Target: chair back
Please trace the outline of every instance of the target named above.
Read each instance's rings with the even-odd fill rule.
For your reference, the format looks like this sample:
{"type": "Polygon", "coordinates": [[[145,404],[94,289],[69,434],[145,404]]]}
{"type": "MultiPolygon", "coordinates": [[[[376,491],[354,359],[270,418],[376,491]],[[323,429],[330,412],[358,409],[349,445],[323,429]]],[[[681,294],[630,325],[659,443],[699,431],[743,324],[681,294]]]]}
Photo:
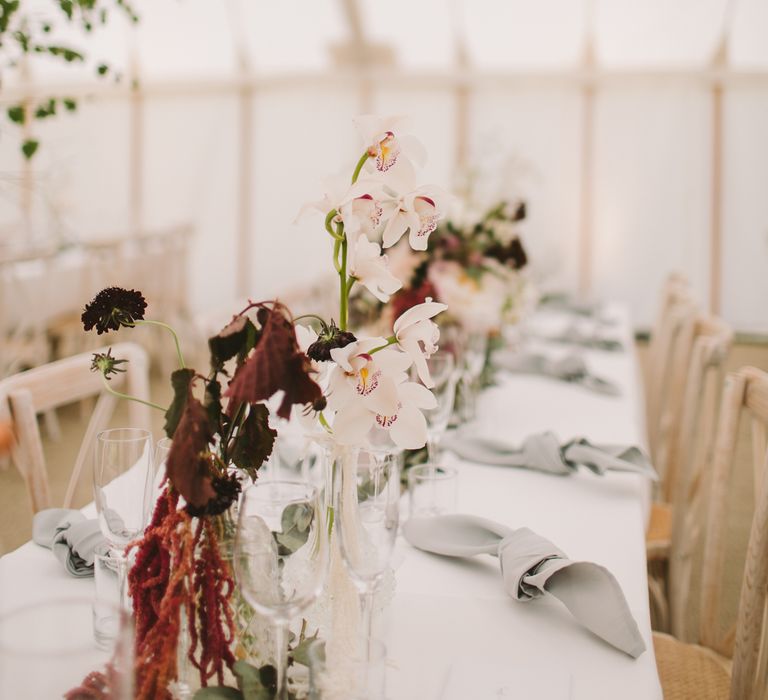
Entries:
{"type": "Polygon", "coordinates": [[[669,554],[668,589],[671,631],[679,639],[690,642],[695,635],[691,630],[689,610],[690,590],[695,555],[701,542],[705,517],[705,492],[712,463],[712,455],[725,373],[725,365],[733,340],[733,330],[719,318],[702,317],[696,320],[691,354],[687,359],[688,369],[679,431],[666,452],[666,484],[670,489],[673,519],[669,554]]]}
{"type": "Polygon", "coordinates": [[[766,426],[768,422],[768,374],[753,367],[746,367],[727,375],[715,442],[705,535],[699,628],[699,643],[725,656],[733,656],[731,699],[750,700],[764,697],[767,685],[764,637],[765,624],[766,594],[768,590],[768,479],[763,478],[766,462],[766,426]],[[723,634],[719,628],[722,593],[722,584],[726,555],[729,492],[740,420],[743,414],[750,422],[752,441],[752,475],[754,484],[755,508],[749,540],[736,623],[723,634]]]}
{"type": "Polygon", "coordinates": [[[659,458],[669,441],[673,440],[678,429],[687,373],[687,363],[691,350],[698,310],[689,293],[688,288],[678,281],[667,284],[657,324],[653,330],[649,347],[648,378],[646,397],[648,437],[651,455],[663,482],[665,474],[659,463],[659,458]]]}
{"type": "MultiPolygon", "coordinates": [[[[11,457],[26,483],[33,513],[51,506],[48,473],[37,419],[37,415],[86,398],[99,396],[90,420],[70,477],[63,505],[70,508],[76,486],[96,435],[101,430],[105,428],[116,404],[116,397],[105,391],[101,374],[91,371],[92,353],[83,353],[22,372],[0,381],[0,419],[13,420],[17,441],[11,457]]],[[[114,375],[109,382],[112,388],[146,400],[149,396],[149,364],[146,352],[138,345],[131,343],[119,343],[111,346],[113,357],[129,360],[126,373],[114,375]]],[[[150,429],[149,406],[129,401],[129,419],[132,426],[150,429]]]]}

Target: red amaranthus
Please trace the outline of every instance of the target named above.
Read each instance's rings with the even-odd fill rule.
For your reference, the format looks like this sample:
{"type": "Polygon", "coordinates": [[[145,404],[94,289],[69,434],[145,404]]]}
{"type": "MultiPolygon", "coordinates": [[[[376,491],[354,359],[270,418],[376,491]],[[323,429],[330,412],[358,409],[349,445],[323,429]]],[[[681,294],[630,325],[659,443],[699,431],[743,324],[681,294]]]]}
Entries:
{"type": "Polygon", "coordinates": [[[186,511],[178,508],[178,493],[168,484],[156,505],[152,520],[137,548],[136,561],[129,574],[129,592],[133,600],[136,620],[136,699],[141,700],[165,700],[170,698],[169,683],[177,677],[177,650],[182,621],[180,612],[185,611],[191,641],[188,657],[200,671],[203,685],[214,675],[223,684],[224,665],[231,667],[235,660],[229,648],[234,634],[234,621],[227,600],[234,587],[230,572],[220,556],[218,540],[209,516],[200,517],[193,533],[192,518],[186,511]],[[197,619],[200,625],[200,636],[195,623],[197,619]],[[198,647],[200,659],[194,658],[198,647]]]}

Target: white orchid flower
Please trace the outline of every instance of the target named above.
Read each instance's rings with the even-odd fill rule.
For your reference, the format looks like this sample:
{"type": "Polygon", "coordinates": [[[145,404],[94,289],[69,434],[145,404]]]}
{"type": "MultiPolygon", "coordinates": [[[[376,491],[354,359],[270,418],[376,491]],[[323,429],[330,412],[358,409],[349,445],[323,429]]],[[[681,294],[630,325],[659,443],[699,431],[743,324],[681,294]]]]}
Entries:
{"type": "Polygon", "coordinates": [[[388,431],[391,439],[400,449],[419,449],[425,445],[427,440],[427,423],[422,411],[432,409],[437,406],[437,401],[433,394],[424,386],[415,382],[405,381],[397,385],[398,399],[398,407],[395,413],[388,415],[376,414],[375,421],[377,426],[388,431]]]}
{"type": "Polygon", "coordinates": [[[381,255],[381,248],[377,243],[370,241],[364,233],[360,233],[351,245],[349,263],[350,275],[363,284],[379,301],[386,303],[392,294],[402,287],[402,282],[389,271],[387,255],[381,255]]]}
{"type": "Polygon", "coordinates": [[[374,167],[380,172],[386,172],[398,163],[407,160],[413,161],[418,165],[422,166],[426,160],[426,152],[423,146],[415,137],[403,132],[403,126],[404,118],[395,116],[382,118],[374,115],[363,115],[356,118],[354,122],[360,133],[370,158],[368,163],[372,162],[374,167]]]}
{"type": "Polygon", "coordinates": [[[396,244],[407,231],[410,233],[408,239],[412,250],[423,251],[427,249],[429,236],[437,227],[437,222],[445,216],[445,210],[444,201],[447,195],[440,188],[432,186],[422,186],[394,199],[386,206],[393,209],[383,233],[383,248],[388,248],[396,244]]]}
{"type": "Polygon", "coordinates": [[[395,322],[393,328],[398,344],[403,351],[410,356],[416,368],[419,378],[426,388],[432,388],[434,384],[427,363],[427,359],[438,350],[437,344],[440,334],[439,327],[430,319],[449,308],[444,304],[427,299],[424,303],[418,304],[405,311],[395,322]]]}
{"type": "Polygon", "coordinates": [[[384,211],[382,202],[385,198],[383,183],[368,178],[362,179],[350,186],[345,178],[331,177],[324,181],[324,197],[320,200],[303,204],[293,224],[300,222],[309,212],[316,211],[325,215],[336,209],[337,214],[334,220],[343,222],[346,230],[349,234],[370,233],[376,230],[380,224],[384,211]]]}
{"type": "Polygon", "coordinates": [[[372,354],[370,350],[387,345],[385,338],[377,337],[357,341],[342,348],[334,348],[330,354],[335,363],[328,378],[327,409],[335,412],[333,432],[336,439],[343,444],[358,444],[364,441],[369,431],[376,423],[376,415],[389,416],[397,413],[401,402],[397,388],[407,377],[406,371],[412,363],[411,357],[390,347],[372,354]]]}

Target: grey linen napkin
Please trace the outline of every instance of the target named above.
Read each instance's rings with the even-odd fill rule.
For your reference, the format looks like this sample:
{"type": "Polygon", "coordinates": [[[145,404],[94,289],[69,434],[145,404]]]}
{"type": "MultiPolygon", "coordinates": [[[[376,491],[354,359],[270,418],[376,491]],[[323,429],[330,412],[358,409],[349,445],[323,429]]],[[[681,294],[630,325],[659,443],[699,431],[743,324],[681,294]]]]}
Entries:
{"type": "Polygon", "coordinates": [[[551,431],[527,436],[520,447],[515,447],[498,440],[476,436],[459,431],[446,433],[440,445],[469,461],[493,465],[526,468],[559,475],[568,475],[577,470],[579,465],[585,466],[599,475],[604,475],[608,470],[638,473],[654,481],[658,480],[658,475],[644,452],[636,446],[628,446],[604,444],[593,444],[582,438],[572,440],[561,445],[556,436],[551,431]]]}
{"type": "Polygon", "coordinates": [[[40,511],[33,516],[33,541],[39,545],[52,549],[53,553],[62,563],[70,575],[80,578],[94,576],[94,558],[96,554],[107,551],[106,541],[100,529],[98,520],[88,520],[80,511],[60,508],[53,508],[40,511]]]}
{"type": "Polygon", "coordinates": [[[539,339],[547,342],[575,345],[586,348],[611,352],[616,352],[623,351],[624,347],[621,341],[611,338],[604,337],[593,333],[587,333],[577,326],[571,326],[560,334],[554,335],[541,336],[539,339]]]}
{"type": "Polygon", "coordinates": [[[610,381],[590,373],[583,358],[575,355],[569,355],[563,358],[555,360],[541,354],[523,354],[507,352],[496,352],[493,357],[494,364],[499,368],[513,373],[536,374],[574,383],[596,392],[609,396],[617,396],[621,393],[619,387],[610,381]]]}
{"type": "Polygon", "coordinates": [[[573,562],[551,542],[526,528],[514,530],[495,522],[470,515],[445,515],[429,518],[418,518],[407,521],[403,527],[404,538],[414,547],[440,555],[456,557],[468,557],[480,554],[499,556],[505,591],[514,599],[524,602],[548,593],[561,601],[579,623],[594,634],[631,657],[637,658],[645,651],[646,646],[620,587],[614,576],[605,567],[589,562],[573,562]]]}

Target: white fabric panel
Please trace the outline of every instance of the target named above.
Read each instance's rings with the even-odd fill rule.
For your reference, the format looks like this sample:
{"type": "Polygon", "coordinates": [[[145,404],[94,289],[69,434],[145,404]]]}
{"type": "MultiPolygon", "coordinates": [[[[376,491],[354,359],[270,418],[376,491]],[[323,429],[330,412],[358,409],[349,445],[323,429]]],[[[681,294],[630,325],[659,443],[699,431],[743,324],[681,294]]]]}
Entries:
{"type": "Polygon", "coordinates": [[[348,36],[347,23],[341,12],[341,3],[336,0],[281,0],[277,2],[267,2],[263,0],[229,0],[232,7],[235,27],[233,34],[238,41],[243,40],[247,48],[249,58],[255,70],[266,73],[297,72],[315,72],[326,69],[330,66],[328,47],[331,43],[346,41],[348,36]]]}
{"type": "Polygon", "coordinates": [[[596,0],[595,25],[595,39],[599,63],[612,67],[627,66],[636,67],[649,66],[664,67],[697,66],[708,63],[712,58],[723,31],[727,0],[601,0],[596,0]]]}
{"type": "Polygon", "coordinates": [[[734,5],[734,9],[729,37],[729,62],[732,66],[740,68],[768,68],[768,42],[766,38],[768,34],[768,3],[763,0],[738,0],[734,5]]]}
{"type": "MultiPolygon", "coordinates": [[[[43,183],[40,196],[35,198],[36,215],[42,216],[45,209],[53,213],[58,222],[58,230],[67,237],[85,239],[112,236],[126,231],[129,218],[129,111],[123,99],[95,101],[82,100],[76,115],[65,114],[44,122],[35,122],[34,133],[42,145],[32,162],[37,182],[43,183]]],[[[46,230],[46,235],[53,235],[57,229],[46,230]]]]}
{"type": "Polygon", "coordinates": [[[144,177],[143,181],[144,227],[151,232],[181,224],[193,223],[195,231],[191,244],[189,272],[189,290],[192,307],[199,310],[226,308],[235,295],[234,262],[237,258],[235,245],[237,220],[239,115],[237,97],[231,96],[151,98],[145,105],[144,177]]]}
{"type": "Polygon", "coordinates": [[[578,270],[578,238],[580,207],[581,127],[582,103],[579,91],[554,88],[506,90],[488,88],[473,93],[470,124],[472,129],[471,165],[491,175],[488,198],[523,196],[528,202],[528,220],[521,225],[522,236],[531,255],[533,273],[544,285],[575,290],[578,270]]]}
{"type": "Polygon", "coordinates": [[[479,67],[497,69],[508,67],[553,68],[576,63],[582,54],[585,25],[583,3],[572,0],[486,0],[462,0],[460,22],[469,51],[471,63],[479,67]]]}
{"type": "Polygon", "coordinates": [[[433,184],[449,189],[453,183],[455,169],[456,127],[456,100],[454,91],[443,89],[388,89],[377,91],[374,102],[374,112],[383,115],[408,115],[407,127],[410,133],[420,140],[427,152],[427,161],[423,169],[417,169],[418,184],[433,184]]]}
{"type": "Polygon", "coordinates": [[[768,203],[765,185],[768,180],[768,133],[765,126],[768,121],[768,93],[758,88],[734,88],[726,93],[724,104],[724,140],[725,146],[724,173],[724,188],[722,281],[723,287],[722,309],[724,316],[740,330],[768,332],[768,317],[765,303],[768,293],[768,203]]]}
{"type": "Polygon", "coordinates": [[[200,79],[231,76],[235,67],[232,20],[228,11],[229,2],[211,2],[207,0],[139,0],[135,5],[140,18],[133,40],[140,62],[142,79],[175,79],[183,77],[200,79]]]}
{"type": "Polygon", "coordinates": [[[455,59],[455,38],[454,34],[455,14],[451,11],[453,4],[445,0],[389,0],[385,3],[378,0],[358,0],[361,11],[366,37],[374,43],[382,43],[392,46],[396,53],[396,62],[398,66],[406,68],[444,68],[452,66],[455,59]],[[392,21],[392,17],[402,17],[404,21],[392,21]]]}
{"type": "Polygon", "coordinates": [[[669,271],[678,270],[689,276],[699,299],[707,300],[710,216],[711,107],[709,92],[700,89],[678,85],[669,87],[612,89],[596,98],[594,190],[594,252],[592,268],[596,297],[629,300],[637,325],[648,327],[654,316],[657,293],[669,271]]]}
{"type": "Polygon", "coordinates": [[[260,94],[254,100],[254,134],[253,235],[251,270],[252,289],[249,294],[255,299],[271,297],[297,285],[303,285],[333,273],[332,257],[333,241],[324,228],[323,214],[309,215],[296,225],[292,224],[304,202],[321,200],[323,193],[323,178],[340,173],[349,178],[363,148],[351,120],[357,113],[357,95],[351,91],[301,87],[260,94]]]}

